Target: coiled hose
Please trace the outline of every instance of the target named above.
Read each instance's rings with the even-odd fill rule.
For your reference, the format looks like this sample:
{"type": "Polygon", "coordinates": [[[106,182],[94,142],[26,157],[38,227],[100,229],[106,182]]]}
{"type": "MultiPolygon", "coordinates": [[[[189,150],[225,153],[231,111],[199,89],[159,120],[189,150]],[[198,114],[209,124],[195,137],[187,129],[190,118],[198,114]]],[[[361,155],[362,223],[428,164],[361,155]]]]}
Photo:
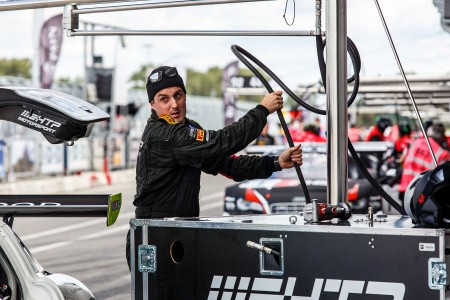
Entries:
{"type": "MultiPolygon", "coordinates": [[[[274,91],[268,82],[261,74],[245,57],[249,58],[253,62],[263,70],[295,101],[300,105],[309,110],[317,114],[326,115],[326,111],[312,106],[305,102],[296,95],[266,66],[259,60],[250,53],[241,47],[236,45],[232,45],[231,49],[238,59],[248,67],[263,84],[269,93],[274,91]]],[[[350,106],[354,101],[358,92],[359,84],[359,75],[361,64],[359,53],[355,45],[351,39],[347,38],[348,51],[351,58],[354,72],[352,76],[346,80],[348,83],[355,82],[353,91],[346,105],[350,106]]],[[[405,213],[404,209],[385,192],[367,170],[349,140],[348,143],[350,152],[362,173],[376,189],[384,199],[388,201],[397,211],[403,214],[405,213]]],[[[319,35],[316,39],[320,71],[324,87],[326,87],[325,79],[326,77],[326,66],[323,54],[325,47],[325,43],[319,35]]],[[[306,203],[310,203],[311,199],[309,193],[305,180],[299,166],[294,163],[294,166],[304,192],[306,203]]],[[[290,147],[294,146],[289,130],[282,114],[281,110],[277,110],[277,114],[290,147]]]]}

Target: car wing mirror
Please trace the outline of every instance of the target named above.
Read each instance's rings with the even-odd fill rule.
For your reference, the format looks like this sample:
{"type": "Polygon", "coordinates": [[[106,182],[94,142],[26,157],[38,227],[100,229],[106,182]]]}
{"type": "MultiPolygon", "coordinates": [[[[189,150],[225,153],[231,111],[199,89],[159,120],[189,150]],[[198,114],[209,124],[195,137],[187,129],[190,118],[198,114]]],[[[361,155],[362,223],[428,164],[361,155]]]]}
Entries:
{"type": "Polygon", "coordinates": [[[24,126],[39,132],[52,144],[67,142],[71,143],[81,138],[89,136],[95,123],[109,119],[109,115],[95,106],[86,101],[71,95],[54,90],[24,87],[0,87],[0,119],[10,121],[24,126]]]}

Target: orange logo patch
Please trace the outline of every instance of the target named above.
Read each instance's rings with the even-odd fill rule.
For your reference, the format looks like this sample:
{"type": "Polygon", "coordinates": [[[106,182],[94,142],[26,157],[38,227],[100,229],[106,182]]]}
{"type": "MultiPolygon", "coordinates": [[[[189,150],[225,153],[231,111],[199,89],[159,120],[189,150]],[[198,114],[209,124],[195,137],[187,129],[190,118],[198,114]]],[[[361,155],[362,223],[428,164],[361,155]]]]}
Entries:
{"type": "Polygon", "coordinates": [[[203,141],[204,139],[204,134],[205,136],[204,130],[198,129],[197,132],[196,140],[199,141],[203,141]]]}
{"type": "Polygon", "coordinates": [[[168,121],[166,122],[170,124],[174,124],[178,123],[176,122],[168,115],[164,115],[159,118],[166,120],[164,121],[168,121]]]}

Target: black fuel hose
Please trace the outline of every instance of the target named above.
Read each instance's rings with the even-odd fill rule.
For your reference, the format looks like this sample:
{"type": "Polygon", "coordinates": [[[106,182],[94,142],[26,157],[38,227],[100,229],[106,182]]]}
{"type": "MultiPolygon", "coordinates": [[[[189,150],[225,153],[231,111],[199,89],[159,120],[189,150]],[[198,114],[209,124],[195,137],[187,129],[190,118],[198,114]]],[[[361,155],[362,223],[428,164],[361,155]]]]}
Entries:
{"type": "MultiPolygon", "coordinates": [[[[322,115],[326,115],[326,110],[323,110],[310,105],[301,99],[291,90],[266,66],[249,52],[237,45],[232,45],[231,48],[232,52],[256,75],[268,90],[272,90],[268,82],[259,72],[243,55],[247,57],[251,60],[269,75],[292,99],[300,105],[309,110],[315,113],[322,115]]],[[[358,60],[359,55],[357,51],[351,51],[352,48],[349,42],[349,47],[348,47],[350,56],[353,62],[355,72],[351,79],[354,78],[355,84],[354,89],[350,98],[348,101],[348,107],[354,102],[358,91],[359,83],[359,77],[360,61],[358,64],[359,58],[358,60]]]]}
{"type": "MultiPolygon", "coordinates": [[[[264,85],[269,92],[273,92],[273,90],[268,82],[260,73],[241,53],[250,59],[263,70],[296,102],[307,109],[318,114],[326,115],[326,111],[319,109],[308,104],[295,95],[274,73],[254,56],[244,49],[236,45],[232,45],[231,50],[259,79],[264,85]]],[[[360,170],[366,178],[382,197],[393,207],[400,213],[404,215],[405,211],[402,206],[389,196],[367,170],[354,148],[350,140],[348,140],[349,150],[357,165],[360,170]]],[[[353,64],[354,73],[351,77],[347,79],[347,83],[355,82],[352,93],[346,105],[350,106],[354,101],[358,92],[359,86],[359,75],[361,67],[361,62],[359,53],[356,46],[350,38],[347,38],[347,49],[353,64]]],[[[316,36],[316,42],[320,71],[324,88],[326,88],[326,66],[323,54],[326,43],[320,36],[316,36]]],[[[311,201],[305,180],[299,166],[295,165],[297,173],[305,195],[306,203],[310,203],[311,201]]],[[[293,147],[293,142],[281,111],[277,111],[278,116],[290,147],[293,147]]]]}
{"type": "MultiPolygon", "coordinates": [[[[361,68],[361,61],[358,49],[354,43],[351,39],[347,37],[347,50],[349,54],[353,64],[354,73],[351,77],[347,79],[347,83],[351,83],[351,82],[355,81],[355,88],[352,93],[351,100],[349,107],[353,103],[359,88],[359,75],[361,68]]],[[[326,90],[326,65],[324,57],[324,52],[326,44],[326,40],[322,40],[321,36],[316,36],[316,47],[318,55],[318,59],[320,72],[323,86],[326,90]]]]}
{"type": "MultiPolygon", "coordinates": [[[[283,83],[272,71],[253,55],[238,45],[232,45],[231,50],[238,58],[242,62],[254,73],[263,84],[270,94],[273,90],[268,82],[261,74],[245,57],[249,58],[251,60],[263,70],[296,102],[307,109],[318,114],[325,115],[327,111],[312,106],[302,100],[283,83]]],[[[348,47],[350,56],[353,62],[354,70],[354,75],[347,80],[351,82],[355,80],[355,87],[348,102],[348,106],[351,105],[356,97],[359,85],[359,73],[361,65],[359,54],[353,42],[349,39],[348,47]]],[[[306,203],[311,203],[311,200],[307,186],[299,166],[294,163],[294,166],[304,192],[306,203]]],[[[290,147],[294,146],[289,130],[282,114],[281,110],[277,110],[277,114],[290,147]]],[[[321,52],[323,53],[324,46],[323,46],[321,41],[321,52]]],[[[322,56],[322,65],[325,66],[325,62],[322,56]]]]}
{"type": "Polygon", "coordinates": [[[383,189],[367,170],[356,151],[355,150],[349,138],[348,143],[348,148],[351,154],[360,170],[369,182],[386,201],[401,214],[405,216],[406,212],[403,207],[399,204],[388,194],[383,189]]]}
{"type": "MultiPolygon", "coordinates": [[[[403,207],[399,204],[388,194],[384,190],[368,171],[364,164],[355,150],[349,138],[348,140],[348,148],[358,167],[363,174],[369,182],[384,199],[396,210],[403,215],[407,214],[406,213],[403,207]]],[[[356,88],[352,91],[351,101],[354,101],[353,94],[356,98],[355,90],[357,90],[359,86],[359,74],[361,66],[360,58],[359,53],[354,43],[353,43],[350,38],[347,39],[348,45],[348,49],[351,57],[355,56],[355,59],[352,58],[354,69],[354,75],[346,81],[349,83],[354,79],[356,88]]],[[[326,65],[324,60],[323,53],[326,43],[320,36],[316,36],[316,46],[317,48],[320,72],[324,87],[326,90],[326,65]]]]}
{"type": "MultiPolygon", "coordinates": [[[[257,76],[264,85],[268,92],[271,93],[274,91],[270,85],[264,77],[260,73],[241,53],[241,52],[261,67],[262,64],[264,71],[268,70],[274,75],[271,71],[252,55],[248,52],[242,48],[236,45],[232,45],[231,49],[234,54],[257,76]]],[[[304,193],[306,204],[311,203],[311,198],[304,178],[299,165],[294,162],[294,167],[301,184],[304,193]]],[[[277,114],[281,124],[290,148],[295,146],[284,118],[282,114],[281,109],[277,110],[277,114]]]]}

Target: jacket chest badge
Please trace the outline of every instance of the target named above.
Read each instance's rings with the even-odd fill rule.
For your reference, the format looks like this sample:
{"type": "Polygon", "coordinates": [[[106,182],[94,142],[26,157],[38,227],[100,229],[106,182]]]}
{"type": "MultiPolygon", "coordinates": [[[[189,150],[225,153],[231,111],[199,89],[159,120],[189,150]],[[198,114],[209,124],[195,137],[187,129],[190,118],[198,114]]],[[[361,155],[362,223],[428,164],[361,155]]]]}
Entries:
{"type": "Polygon", "coordinates": [[[205,134],[204,130],[199,129],[195,130],[197,131],[196,138],[197,141],[204,141],[205,134]]]}
{"type": "Polygon", "coordinates": [[[169,124],[177,124],[177,122],[176,122],[168,115],[163,115],[158,119],[163,119],[169,124]]]}

